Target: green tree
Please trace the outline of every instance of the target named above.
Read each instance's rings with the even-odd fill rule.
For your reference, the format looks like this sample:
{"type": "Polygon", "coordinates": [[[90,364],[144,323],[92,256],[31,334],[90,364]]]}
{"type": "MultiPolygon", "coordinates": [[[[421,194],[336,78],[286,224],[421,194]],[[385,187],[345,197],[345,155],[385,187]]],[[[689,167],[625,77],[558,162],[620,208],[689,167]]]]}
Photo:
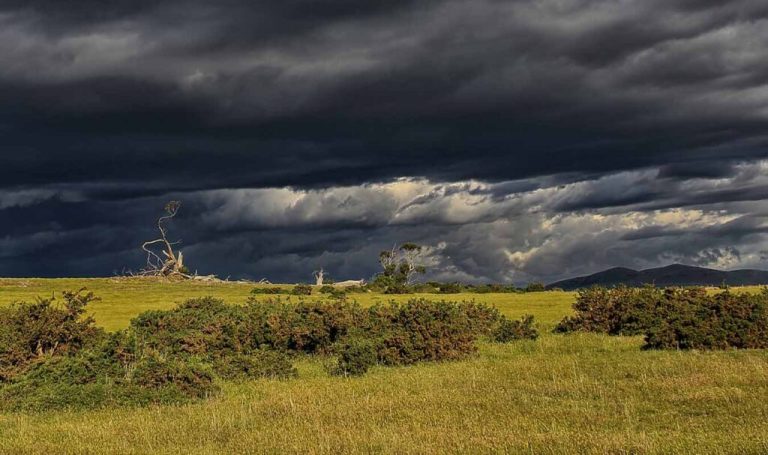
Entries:
{"type": "Polygon", "coordinates": [[[412,242],[406,242],[398,247],[394,247],[390,250],[381,251],[378,258],[383,270],[376,278],[376,282],[383,285],[388,288],[400,288],[413,284],[417,275],[426,273],[426,267],[420,262],[424,249],[422,246],[412,242]]]}

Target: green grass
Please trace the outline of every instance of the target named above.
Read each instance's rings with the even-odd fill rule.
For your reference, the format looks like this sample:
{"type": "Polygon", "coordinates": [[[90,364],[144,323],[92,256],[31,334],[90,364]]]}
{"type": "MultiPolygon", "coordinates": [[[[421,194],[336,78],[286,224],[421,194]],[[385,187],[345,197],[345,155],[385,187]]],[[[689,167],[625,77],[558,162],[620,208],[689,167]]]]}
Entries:
{"type": "MultiPolygon", "coordinates": [[[[460,362],[424,364],[410,367],[377,368],[362,378],[349,379],[327,376],[321,360],[306,359],[299,361],[300,379],[285,381],[266,380],[224,384],[223,395],[193,405],[34,414],[0,414],[0,453],[364,453],[506,452],[513,453],[768,453],[768,351],[696,352],[640,351],[641,339],[584,334],[556,335],[545,332],[540,340],[502,345],[483,344],[477,357],[460,362]]],[[[107,280],[34,280],[0,280],[0,304],[86,285],[103,299],[91,309],[99,323],[110,329],[123,328],[131,317],[148,308],[168,308],[191,296],[214,295],[234,303],[243,301],[252,287],[246,285],[162,284],[137,280],[114,282],[107,280]]],[[[431,298],[468,299],[492,303],[509,316],[532,313],[548,329],[571,311],[572,293],[549,292],[525,294],[458,294],[431,298]]],[[[413,296],[353,295],[363,304],[413,296]]]]}

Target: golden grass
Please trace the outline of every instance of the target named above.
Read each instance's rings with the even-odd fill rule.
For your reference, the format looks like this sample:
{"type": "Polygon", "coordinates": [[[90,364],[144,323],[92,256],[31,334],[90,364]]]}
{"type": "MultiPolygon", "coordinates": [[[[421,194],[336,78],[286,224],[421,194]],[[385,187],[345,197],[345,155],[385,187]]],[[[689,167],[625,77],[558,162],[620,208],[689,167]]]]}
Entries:
{"type": "MultiPolygon", "coordinates": [[[[349,379],[327,376],[320,359],[299,360],[300,379],[285,381],[264,380],[224,384],[224,394],[193,405],[34,414],[0,414],[0,453],[137,453],[183,454],[194,453],[607,453],[768,453],[768,355],[767,351],[713,352],[676,352],[640,351],[641,339],[587,334],[559,335],[544,333],[540,340],[499,345],[483,344],[477,357],[460,362],[428,364],[394,368],[377,368],[362,378],[349,379]]],[[[0,302],[33,296],[44,291],[70,289],[84,283],[104,298],[93,310],[99,322],[112,329],[123,327],[132,316],[147,308],[167,308],[187,297],[211,294],[232,302],[242,302],[251,287],[240,285],[161,284],[148,282],[111,283],[107,280],[28,280],[27,287],[12,286],[14,279],[0,281],[0,302]]],[[[532,313],[548,328],[569,312],[573,294],[551,292],[528,294],[491,294],[445,296],[450,299],[472,298],[492,303],[511,316],[532,313]]],[[[366,294],[358,299],[364,304],[390,297],[366,294]]]]}

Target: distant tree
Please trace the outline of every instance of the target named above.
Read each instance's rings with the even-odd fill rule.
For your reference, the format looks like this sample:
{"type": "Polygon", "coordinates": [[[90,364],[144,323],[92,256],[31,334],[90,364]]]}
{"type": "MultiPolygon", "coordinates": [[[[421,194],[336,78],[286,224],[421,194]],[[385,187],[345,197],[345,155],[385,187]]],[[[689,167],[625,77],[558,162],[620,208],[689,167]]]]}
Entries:
{"type": "Polygon", "coordinates": [[[379,261],[383,270],[377,277],[375,281],[387,287],[400,287],[412,285],[417,275],[426,273],[426,267],[420,263],[420,259],[423,252],[423,247],[417,244],[410,242],[406,242],[398,247],[394,247],[390,250],[381,251],[379,255],[379,261]]]}
{"type": "Polygon", "coordinates": [[[426,274],[426,267],[418,262],[423,252],[423,247],[411,242],[407,242],[400,246],[401,257],[400,264],[400,272],[405,278],[406,285],[411,285],[414,281],[417,274],[426,274]]]}

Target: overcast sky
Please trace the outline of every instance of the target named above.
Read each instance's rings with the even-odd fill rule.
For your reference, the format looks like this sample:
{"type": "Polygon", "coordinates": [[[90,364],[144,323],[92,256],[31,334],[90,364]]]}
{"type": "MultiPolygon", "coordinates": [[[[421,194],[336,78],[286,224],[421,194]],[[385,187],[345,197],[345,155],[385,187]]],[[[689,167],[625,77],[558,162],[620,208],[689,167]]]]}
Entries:
{"type": "Polygon", "coordinates": [[[720,268],[768,268],[768,3],[764,0],[386,0],[185,1],[0,0],[0,276],[105,276],[144,265],[140,242],[153,237],[152,226],[167,200],[178,199],[184,204],[170,236],[181,239],[186,262],[200,273],[278,281],[308,281],[321,265],[336,279],[367,278],[376,272],[378,251],[407,240],[426,245],[431,278],[480,282],[550,281],[616,266],[644,268],[676,262],[720,268]]]}

